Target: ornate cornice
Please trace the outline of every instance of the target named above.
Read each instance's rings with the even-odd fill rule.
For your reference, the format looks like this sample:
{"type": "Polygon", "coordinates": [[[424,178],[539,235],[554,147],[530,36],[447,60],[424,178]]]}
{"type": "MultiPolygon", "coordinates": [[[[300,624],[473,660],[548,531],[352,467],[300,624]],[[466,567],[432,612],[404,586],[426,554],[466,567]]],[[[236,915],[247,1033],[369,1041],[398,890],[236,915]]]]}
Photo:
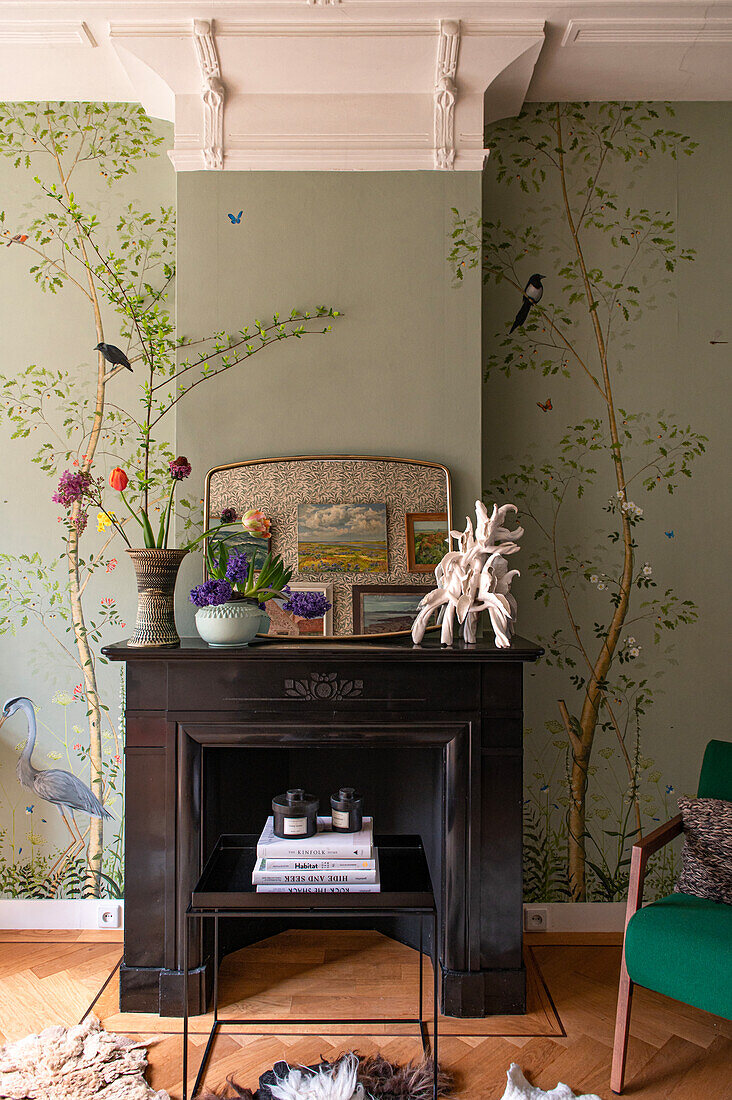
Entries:
{"type": "Polygon", "coordinates": [[[82,21],[58,20],[30,21],[22,20],[0,20],[0,43],[4,46],[79,46],[94,48],[97,44],[86,23],[82,21]]]}
{"type": "Polygon", "coordinates": [[[457,89],[456,79],[460,41],[460,22],[442,20],[440,24],[440,30],[438,42],[434,98],[434,167],[438,169],[453,169],[455,158],[455,129],[454,124],[457,89]]]}
{"type": "Polygon", "coordinates": [[[381,5],[344,15],[349,2],[309,4],[302,0],[286,9],[276,4],[269,16],[254,7],[227,7],[214,22],[181,18],[180,12],[149,19],[133,11],[128,19],[115,17],[108,26],[108,40],[146,109],[175,121],[175,144],[169,155],[177,170],[431,170],[480,170],[483,164],[484,92],[506,68],[514,74],[499,107],[508,113],[519,111],[544,35],[541,20],[490,20],[490,4],[455,0],[455,19],[429,18],[431,6],[381,5]]]}
{"type": "Polygon", "coordinates": [[[603,18],[585,17],[569,20],[561,42],[562,47],[579,45],[620,44],[711,44],[732,42],[732,18],[603,18]]]}
{"type": "Polygon", "coordinates": [[[193,20],[193,40],[202,82],[201,96],[203,107],[203,137],[202,148],[204,167],[209,170],[222,170],[224,166],[224,148],[223,127],[225,92],[212,26],[209,21],[193,20]]]}

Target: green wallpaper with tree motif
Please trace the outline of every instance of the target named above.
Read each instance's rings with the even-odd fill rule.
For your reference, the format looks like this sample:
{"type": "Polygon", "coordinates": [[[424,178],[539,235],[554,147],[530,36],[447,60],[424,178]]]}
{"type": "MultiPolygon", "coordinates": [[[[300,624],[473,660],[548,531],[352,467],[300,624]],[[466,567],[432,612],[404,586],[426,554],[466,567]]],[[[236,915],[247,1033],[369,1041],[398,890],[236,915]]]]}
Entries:
{"type": "MultiPolygon", "coordinates": [[[[722,287],[727,264],[723,242],[729,235],[729,206],[704,207],[709,190],[721,201],[729,172],[729,104],[540,103],[491,128],[482,213],[455,210],[451,262],[458,286],[466,270],[479,265],[484,278],[484,499],[516,502],[525,529],[519,586],[520,632],[539,638],[547,653],[528,683],[525,782],[525,897],[531,901],[619,901],[626,895],[631,842],[676,812],[676,795],[694,790],[703,748],[710,736],[730,736],[720,689],[726,678],[720,649],[727,572],[719,552],[730,517],[722,494],[713,508],[727,435],[720,413],[728,387],[729,333],[722,287]],[[532,274],[543,275],[543,296],[513,332],[511,326],[532,274]]],[[[658,895],[673,889],[674,863],[667,851],[652,867],[652,889],[658,895]]]]}

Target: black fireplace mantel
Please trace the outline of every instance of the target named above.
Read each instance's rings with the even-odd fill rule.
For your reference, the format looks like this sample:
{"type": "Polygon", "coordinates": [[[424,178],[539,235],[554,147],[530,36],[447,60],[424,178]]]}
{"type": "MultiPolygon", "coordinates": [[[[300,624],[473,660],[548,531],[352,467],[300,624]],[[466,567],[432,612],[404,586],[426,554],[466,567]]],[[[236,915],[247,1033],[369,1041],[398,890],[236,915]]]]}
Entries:
{"type": "MultiPolygon", "coordinates": [[[[425,842],[439,908],[443,1011],[456,1017],[525,1012],[525,973],[522,960],[522,665],[541,656],[541,648],[518,637],[503,651],[487,640],[444,649],[433,636],[416,648],[409,639],[386,642],[261,642],[242,649],[214,650],[199,639],[184,639],[178,649],[131,648],[125,643],[104,647],[107,658],[126,662],[125,942],[120,984],[122,1010],[182,1014],[183,914],[202,866],[221,833],[259,832],[273,795],[296,782],[323,798],[344,781],[362,789],[378,831],[420,833],[425,842]]],[[[200,940],[188,945],[196,968],[189,991],[193,1012],[202,1011],[211,974],[210,945],[200,940]]],[[[250,926],[233,930],[224,953],[273,932],[250,926]]],[[[382,929],[406,942],[413,942],[409,924],[382,929]]]]}

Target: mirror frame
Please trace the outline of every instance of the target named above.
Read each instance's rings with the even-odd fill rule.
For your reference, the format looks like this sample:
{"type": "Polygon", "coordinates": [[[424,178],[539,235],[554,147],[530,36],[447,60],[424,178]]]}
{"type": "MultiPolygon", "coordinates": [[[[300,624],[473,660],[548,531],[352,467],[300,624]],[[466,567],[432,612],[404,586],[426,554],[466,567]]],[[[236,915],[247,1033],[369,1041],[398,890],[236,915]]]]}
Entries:
{"type": "MultiPolygon", "coordinates": [[[[255,466],[262,466],[274,463],[318,461],[323,462],[334,461],[385,462],[424,467],[441,471],[445,477],[447,524],[448,533],[447,550],[452,549],[453,540],[450,533],[453,527],[452,510],[452,482],[449,468],[442,463],[426,460],[379,455],[324,454],[320,455],[294,455],[242,460],[213,466],[206,474],[204,485],[204,522],[208,523],[212,480],[216,474],[223,471],[255,466]]],[[[282,643],[345,642],[355,640],[374,640],[392,637],[406,637],[409,631],[395,631],[378,634],[336,634],[325,636],[303,636],[290,639],[279,636],[257,635],[259,639],[282,643]]],[[[203,575],[206,580],[206,556],[204,552],[203,559],[203,575]]],[[[425,578],[427,574],[415,574],[415,578],[425,578]]],[[[208,543],[207,538],[204,543],[204,551],[208,543]]],[[[418,507],[415,511],[424,510],[418,507]]]]}

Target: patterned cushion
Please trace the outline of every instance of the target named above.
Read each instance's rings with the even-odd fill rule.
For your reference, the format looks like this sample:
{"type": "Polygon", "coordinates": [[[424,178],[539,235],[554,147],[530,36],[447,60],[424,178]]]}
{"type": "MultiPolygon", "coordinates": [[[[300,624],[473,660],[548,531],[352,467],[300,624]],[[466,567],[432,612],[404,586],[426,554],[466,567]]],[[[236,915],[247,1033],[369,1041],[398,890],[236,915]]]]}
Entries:
{"type": "Polygon", "coordinates": [[[679,808],[682,815],[685,840],[682,852],[682,870],[675,888],[677,892],[681,892],[714,901],[732,904],[732,802],[709,798],[688,799],[679,797],[679,808]]]}

